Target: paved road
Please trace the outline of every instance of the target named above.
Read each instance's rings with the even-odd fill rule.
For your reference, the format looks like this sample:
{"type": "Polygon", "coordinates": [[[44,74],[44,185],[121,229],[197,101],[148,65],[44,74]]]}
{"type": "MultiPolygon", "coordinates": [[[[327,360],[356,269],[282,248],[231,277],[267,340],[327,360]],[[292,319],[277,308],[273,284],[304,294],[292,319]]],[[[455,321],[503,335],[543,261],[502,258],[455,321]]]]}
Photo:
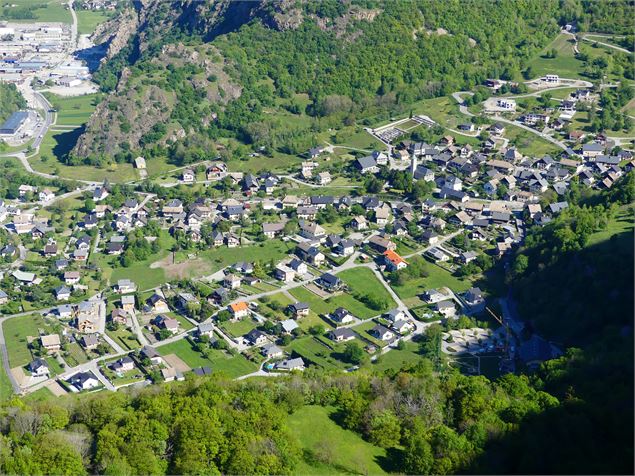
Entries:
{"type": "Polygon", "coordinates": [[[537,135],[564,150],[565,150],[569,147],[562,142],[555,139],[551,136],[520,123],[516,121],[512,121],[495,114],[493,117],[496,121],[507,123],[523,129],[537,135]]]}
{"type": "Polygon", "coordinates": [[[587,34],[581,38],[585,41],[591,42],[593,43],[597,43],[606,47],[614,49],[627,54],[631,54],[630,50],[615,45],[592,39],[594,37],[606,37],[606,36],[587,34]]]}

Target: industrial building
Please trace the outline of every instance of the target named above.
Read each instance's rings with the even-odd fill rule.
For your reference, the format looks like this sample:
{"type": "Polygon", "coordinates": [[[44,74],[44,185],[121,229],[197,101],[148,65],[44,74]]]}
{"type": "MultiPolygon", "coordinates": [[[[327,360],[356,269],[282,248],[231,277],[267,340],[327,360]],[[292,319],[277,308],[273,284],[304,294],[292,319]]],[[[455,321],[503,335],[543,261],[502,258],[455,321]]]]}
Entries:
{"type": "Polygon", "coordinates": [[[27,119],[28,115],[27,111],[19,111],[13,113],[0,127],[0,135],[13,135],[17,132],[27,119]]]}

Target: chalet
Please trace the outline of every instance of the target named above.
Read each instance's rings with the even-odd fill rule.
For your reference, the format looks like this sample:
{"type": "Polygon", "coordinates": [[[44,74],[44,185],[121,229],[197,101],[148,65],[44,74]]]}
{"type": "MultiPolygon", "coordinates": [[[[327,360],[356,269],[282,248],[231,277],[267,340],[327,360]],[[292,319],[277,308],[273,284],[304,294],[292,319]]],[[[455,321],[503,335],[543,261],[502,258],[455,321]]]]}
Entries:
{"type": "Polygon", "coordinates": [[[268,238],[272,239],[279,235],[283,233],[285,225],[282,221],[281,223],[262,223],[263,232],[264,236],[268,238]]]}
{"type": "Polygon", "coordinates": [[[352,240],[346,239],[341,241],[336,245],[335,249],[338,254],[342,256],[349,256],[353,254],[355,250],[355,242],[352,240]]]}
{"type": "Polygon", "coordinates": [[[394,332],[382,325],[378,324],[368,331],[371,335],[380,340],[385,342],[390,341],[395,338],[394,332]]]}
{"type": "Polygon", "coordinates": [[[66,301],[70,299],[71,295],[71,291],[68,287],[64,286],[59,286],[54,289],[54,293],[57,301],[66,301]]]}
{"type": "Polygon", "coordinates": [[[0,290],[0,305],[3,305],[7,303],[9,299],[7,293],[2,290],[0,290]]]}
{"type": "Polygon", "coordinates": [[[223,287],[224,287],[231,290],[238,289],[241,285],[241,277],[234,274],[229,274],[224,276],[223,281],[223,287]]]}
{"type": "Polygon", "coordinates": [[[331,183],[332,179],[330,174],[327,170],[326,172],[322,172],[317,174],[317,183],[323,186],[328,184],[331,183]]]}
{"type": "Polygon", "coordinates": [[[67,382],[74,387],[79,391],[89,390],[98,387],[100,384],[99,380],[95,377],[93,373],[89,371],[84,372],[79,372],[70,377],[67,382]]]}
{"type": "Polygon", "coordinates": [[[288,319],[280,322],[280,326],[282,333],[290,335],[294,331],[299,328],[299,325],[292,319],[288,319]]]}
{"type": "Polygon", "coordinates": [[[39,192],[39,200],[43,202],[47,202],[51,201],[55,198],[55,194],[49,189],[45,189],[39,192]]]}
{"type": "Polygon", "coordinates": [[[273,343],[269,343],[262,346],[260,350],[261,354],[266,358],[271,359],[280,357],[284,355],[284,353],[282,349],[273,343]]]}
{"type": "Polygon", "coordinates": [[[275,368],[276,370],[285,371],[292,371],[297,370],[302,371],[306,368],[304,362],[301,357],[286,360],[276,363],[275,368]]]}
{"type": "Polygon", "coordinates": [[[43,348],[49,353],[53,352],[57,352],[60,350],[61,346],[60,338],[58,334],[52,334],[40,336],[40,341],[43,348]]]}
{"type": "Polygon", "coordinates": [[[297,211],[297,215],[298,219],[303,220],[311,220],[315,218],[318,212],[317,207],[313,206],[298,206],[297,211]]]}
{"type": "Polygon", "coordinates": [[[310,222],[302,220],[299,223],[300,231],[300,235],[307,239],[316,240],[320,240],[326,237],[326,232],[322,226],[314,222],[310,222]]]}
{"type": "Polygon", "coordinates": [[[464,295],[465,300],[468,305],[473,306],[481,304],[484,302],[482,291],[478,287],[473,287],[468,290],[464,295]]]}
{"type": "Polygon", "coordinates": [[[306,263],[297,258],[293,258],[288,264],[287,266],[296,272],[300,276],[304,275],[308,272],[308,268],[306,263]]]}
{"type": "Polygon", "coordinates": [[[135,304],[135,296],[133,295],[126,295],[121,297],[121,303],[122,307],[125,312],[134,312],[135,304]]]}
{"type": "Polygon", "coordinates": [[[98,347],[99,341],[98,336],[95,334],[89,334],[81,337],[80,342],[83,348],[87,350],[92,350],[98,347]]]}
{"type": "Polygon", "coordinates": [[[229,310],[234,320],[237,320],[242,318],[248,316],[250,312],[249,307],[247,303],[243,301],[238,302],[234,303],[229,306],[229,310]]]}
{"type": "Polygon", "coordinates": [[[160,329],[165,329],[174,334],[178,333],[179,328],[179,324],[178,320],[162,315],[160,315],[152,320],[152,323],[160,329]]]}
{"type": "Polygon", "coordinates": [[[428,244],[433,245],[439,242],[440,238],[438,234],[434,231],[430,229],[426,229],[422,234],[422,239],[428,243],[428,244]]]}
{"type": "Polygon", "coordinates": [[[361,215],[360,215],[353,218],[350,223],[351,228],[352,228],[357,231],[362,231],[367,229],[368,227],[368,223],[365,217],[361,215]]]}
{"type": "Polygon", "coordinates": [[[264,344],[267,340],[267,335],[262,331],[255,329],[253,329],[242,338],[251,345],[259,345],[264,344]]]}
{"type": "Polygon", "coordinates": [[[94,333],[98,331],[97,326],[95,321],[96,317],[88,313],[80,312],[77,316],[75,320],[75,326],[79,332],[84,333],[94,333]]]}
{"type": "Polygon", "coordinates": [[[443,293],[436,289],[431,289],[423,293],[422,297],[425,302],[429,304],[435,304],[439,302],[443,301],[449,298],[449,296],[443,293]]]}
{"type": "Polygon", "coordinates": [[[374,157],[372,156],[367,156],[356,159],[355,163],[355,167],[363,174],[370,173],[374,174],[379,172],[379,167],[374,157]]]}
{"type": "Polygon", "coordinates": [[[337,324],[348,324],[353,322],[355,318],[351,313],[342,307],[339,307],[333,311],[329,316],[332,321],[337,324]]]}
{"type": "Polygon", "coordinates": [[[32,376],[39,377],[48,377],[50,371],[47,363],[45,359],[39,358],[35,358],[29,365],[29,369],[31,372],[32,376]]]}
{"type": "Polygon", "coordinates": [[[368,243],[371,247],[380,252],[383,253],[388,250],[395,251],[397,247],[395,243],[386,238],[379,235],[373,235],[368,241],[368,243]]]}
{"type": "Polygon", "coordinates": [[[146,300],[145,311],[157,314],[170,312],[170,310],[167,301],[164,296],[155,292],[155,293],[146,300]]]}
{"type": "Polygon", "coordinates": [[[93,193],[93,200],[96,202],[103,200],[108,196],[109,196],[109,192],[106,188],[102,186],[97,186],[99,187],[96,187],[93,193]]]}
{"type": "Polygon", "coordinates": [[[394,322],[400,320],[406,320],[408,316],[407,316],[405,312],[399,309],[392,309],[385,314],[385,318],[389,321],[394,322]]]}
{"type": "Polygon", "coordinates": [[[454,303],[450,300],[446,301],[436,302],[435,309],[446,318],[450,317],[454,317],[456,313],[456,309],[454,303]]]}
{"type": "Polygon", "coordinates": [[[426,167],[419,165],[414,172],[414,179],[418,180],[422,180],[426,182],[430,182],[434,181],[435,177],[434,171],[426,167]]]}
{"type": "Polygon", "coordinates": [[[122,309],[114,309],[111,314],[111,321],[114,323],[120,324],[122,325],[126,325],[128,317],[126,312],[122,309]]]}
{"type": "Polygon", "coordinates": [[[133,370],[135,367],[134,360],[133,362],[132,358],[126,355],[118,360],[111,364],[110,363],[110,368],[114,371],[118,373],[124,373],[133,370]]]}
{"type": "Polygon", "coordinates": [[[328,332],[328,337],[335,342],[346,342],[352,340],[356,338],[356,333],[349,328],[337,328],[328,332]]]}
{"type": "Polygon", "coordinates": [[[593,142],[582,145],[582,156],[587,159],[596,157],[600,155],[604,154],[605,150],[604,146],[596,142],[593,142]]]}
{"type": "Polygon", "coordinates": [[[333,196],[327,196],[320,195],[316,196],[310,196],[310,205],[315,207],[319,210],[324,208],[335,203],[335,200],[333,196]]]}
{"type": "Polygon", "coordinates": [[[159,353],[151,346],[145,345],[140,352],[141,357],[144,359],[148,359],[152,364],[156,365],[160,365],[163,363],[163,359],[159,353]]]}
{"type": "Polygon", "coordinates": [[[376,222],[378,226],[385,226],[389,221],[391,215],[390,213],[390,209],[387,207],[383,207],[378,209],[375,211],[375,222],[376,222]]]}
{"type": "Polygon", "coordinates": [[[221,180],[227,176],[227,167],[225,163],[221,162],[217,162],[210,165],[206,170],[206,177],[208,181],[216,181],[221,180]]]}
{"type": "Polygon", "coordinates": [[[240,238],[236,235],[232,233],[228,233],[225,237],[225,244],[226,244],[228,248],[234,248],[240,246],[241,242],[240,243],[240,238]]]}
{"type": "Polygon", "coordinates": [[[276,278],[284,282],[285,283],[289,283],[294,281],[296,274],[294,270],[283,264],[280,264],[276,266],[274,273],[276,278]]]}
{"type": "Polygon", "coordinates": [[[408,334],[415,330],[415,326],[413,322],[409,320],[397,320],[390,325],[391,329],[397,332],[402,335],[408,334]]]}
{"type": "Polygon", "coordinates": [[[310,307],[308,303],[304,302],[297,302],[290,305],[289,304],[289,309],[293,314],[296,318],[303,317],[309,315],[310,309],[310,307]]]}
{"type": "Polygon", "coordinates": [[[578,142],[582,140],[586,137],[586,133],[582,131],[578,130],[574,130],[570,132],[569,131],[568,139],[572,141],[578,142]]]}
{"type": "Polygon", "coordinates": [[[344,283],[336,276],[330,273],[324,273],[315,281],[317,285],[324,289],[328,291],[336,291],[341,289],[344,283]]]}
{"type": "Polygon", "coordinates": [[[401,256],[394,251],[390,250],[386,250],[383,254],[386,266],[389,271],[397,271],[406,268],[408,264],[401,256]]]}
{"type": "Polygon", "coordinates": [[[494,123],[489,129],[490,132],[495,135],[501,135],[503,134],[505,130],[505,126],[503,124],[499,123],[494,123]]]}

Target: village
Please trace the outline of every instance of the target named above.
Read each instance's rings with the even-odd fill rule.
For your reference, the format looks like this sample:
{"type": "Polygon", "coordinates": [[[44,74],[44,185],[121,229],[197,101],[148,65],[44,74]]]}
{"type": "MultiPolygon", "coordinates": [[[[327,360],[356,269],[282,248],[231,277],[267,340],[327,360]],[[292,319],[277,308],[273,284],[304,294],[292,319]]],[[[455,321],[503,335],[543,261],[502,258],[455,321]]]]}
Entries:
{"type": "MultiPolygon", "coordinates": [[[[2,359],[16,393],[30,393],[46,387],[55,395],[184,379],[188,371],[200,375],[222,372],[234,378],[279,375],[312,367],[353,371],[366,362],[380,363],[412,351],[415,342],[433,322],[447,326],[441,351],[459,360],[463,356],[481,356],[495,357],[494,371],[511,371],[516,360],[530,367],[560,354],[558,348],[535,335],[523,343],[511,330],[523,326],[499,290],[480,289],[477,280],[521,243],[529,226],[543,226],[569,206],[566,198],[573,187],[607,188],[635,166],[632,153],[602,135],[560,134],[560,155],[527,156],[501,138],[512,117],[502,119],[480,128],[481,146],[461,144],[461,134],[445,134],[435,143],[400,140],[405,131],[394,125],[368,131],[387,146],[368,155],[360,154],[337,173],[367,181],[367,189],[338,195],[322,193],[336,177],[327,170],[331,150],[320,145],[307,152],[293,174],[235,172],[225,162],[213,161],[179,169],[176,183],[164,182],[157,192],[105,182],[78,184],[76,190],[16,183],[16,197],[0,204],[0,217],[4,230],[0,254],[5,263],[0,287],[2,359]],[[372,188],[372,176],[383,177],[386,183],[379,189],[372,188]],[[72,207],[59,208],[59,202],[71,200],[72,207]],[[189,185],[197,187],[195,193],[182,193],[189,185]]],[[[580,88],[559,107],[563,114],[595,93],[580,88]]],[[[542,133],[551,121],[545,115],[531,125],[542,133]]],[[[435,122],[423,115],[414,122],[432,128],[435,122]]],[[[505,98],[489,102],[507,110],[505,98]]],[[[141,156],[134,163],[142,171],[147,165],[141,156]]],[[[560,78],[546,76],[542,82],[561,82],[560,78]]],[[[460,129],[471,135],[473,123],[460,129]]],[[[517,118],[529,125],[526,114],[517,118]]]]}

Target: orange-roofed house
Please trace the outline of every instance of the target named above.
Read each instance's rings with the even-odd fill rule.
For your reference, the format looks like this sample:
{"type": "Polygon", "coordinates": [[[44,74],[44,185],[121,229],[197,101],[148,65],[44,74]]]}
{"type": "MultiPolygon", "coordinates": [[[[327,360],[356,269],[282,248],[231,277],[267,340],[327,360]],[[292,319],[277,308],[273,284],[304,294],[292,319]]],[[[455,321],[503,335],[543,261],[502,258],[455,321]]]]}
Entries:
{"type": "Polygon", "coordinates": [[[403,269],[407,267],[407,262],[398,254],[392,250],[387,250],[383,253],[386,266],[389,271],[397,271],[403,269]]]}
{"type": "Polygon", "coordinates": [[[247,303],[243,301],[239,301],[241,302],[234,303],[229,306],[229,311],[231,312],[233,319],[240,319],[249,315],[249,307],[247,303]]]}

